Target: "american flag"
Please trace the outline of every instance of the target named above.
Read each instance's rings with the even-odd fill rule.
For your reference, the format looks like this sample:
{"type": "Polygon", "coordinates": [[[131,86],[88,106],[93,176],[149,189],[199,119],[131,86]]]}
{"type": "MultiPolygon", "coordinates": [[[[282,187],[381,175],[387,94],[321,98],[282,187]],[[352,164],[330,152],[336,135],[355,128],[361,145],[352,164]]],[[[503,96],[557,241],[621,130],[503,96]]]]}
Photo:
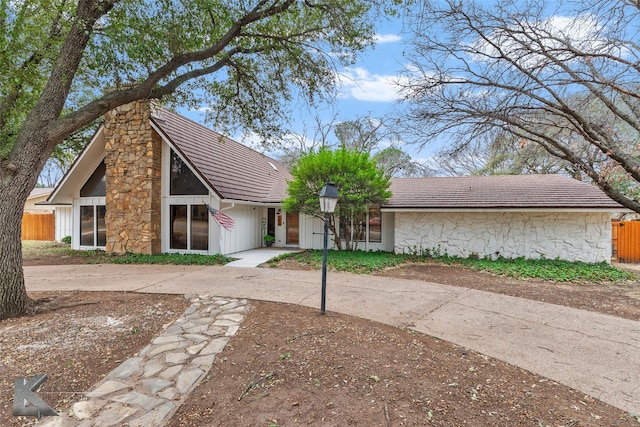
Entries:
{"type": "Polygon", "coordinates": [[[227,230],[231,231],[234,227],[234,219],[226,214],[220,210],[215,209],[205,203],[203,203],[214,219],[218,224],[227,230]]]}

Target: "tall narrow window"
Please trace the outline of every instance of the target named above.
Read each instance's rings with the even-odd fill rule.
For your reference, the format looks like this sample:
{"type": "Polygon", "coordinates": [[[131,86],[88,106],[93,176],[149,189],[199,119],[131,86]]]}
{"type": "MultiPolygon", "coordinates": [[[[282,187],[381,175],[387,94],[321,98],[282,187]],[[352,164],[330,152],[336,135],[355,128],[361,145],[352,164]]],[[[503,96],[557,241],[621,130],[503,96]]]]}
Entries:
{"type": "Polygon", "coordinates": [[[208,219],[209,218],[208,211],[204,205],[191,205],[191,245],[190,249],[208,251],[208,230],[209,226],[208,219]]]}
{"type": "Polygon", "coordinates": [[[171,231],[170,229],[171,236],[170,240],[171,242],[170,249],[187,249],[187,205],[172,205],[171,208],[171,231]]]}
{"type": "Polygon", "coordinates": [[[381,213],[379,209],[369,209],[369,219],[368,223],[369,235],[369,242],[380,243],[382,235],[382,218],[381,213]]]}
{"type": "Polygon", "coordinates": [[[105,220],[106,212],[106,207],[103,205],[84,205],[80,207],[80,246],[89,247],[106,247],[106,224],[105,220]]]}
{"type": "Polygon", "coordinates": [[[106,213],[106,206],[98,205],[96,208],[96,214],[97,246],[103,247],[106,246],[106,223],[105,219],[106,213]]]}
{"type": "Polygon", "coordinates": [[[104,248],[106,245],[106,224],[105,220],[106,212],[105,200],[106,192],[106,167],[104,161],[102,161],[87,180],[80,190],[80,235],[79,242],[80,246],[88,248],[104,248]]]}
{"type": "Polygon", "coordinates": [[[80,246],[94,246],[95,228],[94,229],[95,215],[94,206],[80,206],[80,246]]]}

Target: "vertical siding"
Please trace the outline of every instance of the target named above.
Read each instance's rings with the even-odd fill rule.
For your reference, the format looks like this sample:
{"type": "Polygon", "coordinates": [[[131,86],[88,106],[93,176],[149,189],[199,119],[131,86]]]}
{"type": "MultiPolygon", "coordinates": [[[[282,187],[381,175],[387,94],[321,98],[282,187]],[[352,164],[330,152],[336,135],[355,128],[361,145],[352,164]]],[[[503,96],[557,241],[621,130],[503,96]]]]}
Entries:
{"type": "MultiPolygon", "coordinates": [[[[300,222],[300,248],[307,249],[323,249],[323,239],[324,223],[322,219],[302,214],[300,222]]],[[[333,237],[330,233],[328,242],[329,248],[334,248],[333,237]]]]}
{"type": "MultiPolygon", "coordinates": [[[[234,219],[234,229],[230,231],[220,228],[219,231],[222,235],[222,254],[229,254],[241,251],[257,248],[262,246],[260,229],[261,217],[261,208],[248,205],[236,205],[232,208],[224,210],[225,213],[234,219]]],[[[224,209],[230,206],[224,204],[220,207],[224,209]]],[[[215,221],[213,221],[213,227],[219,227],[215,221]]]]}
{"type": "Polygon", "coordinates": [[[55,215],[52,213],[44,213],[40,214],[24,213],[22,220],[22,240],[30,240],[53,241],[55,238],[55,215]]]}
{"type": "Polygon", "coordinates": [[[70,206],[63,207],[56,207],[55,216],[56,220],[55,229],[55,241],[61,241],[64,237],[72,235],[72,225],[73,215],[72,217],[73,208],[70,206]]]}

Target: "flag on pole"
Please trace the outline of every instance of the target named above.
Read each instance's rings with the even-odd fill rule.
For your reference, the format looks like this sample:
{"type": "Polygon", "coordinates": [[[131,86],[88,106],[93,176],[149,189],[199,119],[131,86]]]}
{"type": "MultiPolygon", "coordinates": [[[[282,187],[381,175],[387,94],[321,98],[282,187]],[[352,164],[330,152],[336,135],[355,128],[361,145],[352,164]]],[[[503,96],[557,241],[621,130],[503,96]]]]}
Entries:
{"type": "Polygon", "coordinates": [[[226,214],[220,210],[215,209],[203,202],[204,205],[207,209],[216,222],[221,226],[227,230],[231,231],[234,227],[234,219],[226,214]]]}

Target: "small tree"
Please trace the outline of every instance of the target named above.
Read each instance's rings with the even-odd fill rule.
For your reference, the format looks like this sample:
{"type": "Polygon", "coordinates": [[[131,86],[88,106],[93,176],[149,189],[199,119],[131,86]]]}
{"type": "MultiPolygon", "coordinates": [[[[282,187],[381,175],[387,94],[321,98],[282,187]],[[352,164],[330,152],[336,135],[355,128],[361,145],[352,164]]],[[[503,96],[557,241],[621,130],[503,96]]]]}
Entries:
{"type": "Polygon", "coordinates": [[[342,239],[345,243],[344,250],[356,250],[358,241],[351,237],[359,235],[365,223],[366,214],[370,206],[384,204],[392,194],[389,190],[390,181],[377,166],[375,161],[365,152],[350,151],[343,147],[334,151],[324,148],[300,158],[292,170],[293,180],[289,182],[288,195],[283,204],[286,211],[297,211],[324,220],[324,215],[320,210],[318,198],[321,189],[326,182],[332,182],[337,186],[339,194],[338,204],[335,212],[329,215],[329,227],[333,234],[336,246],[339,250],[343,250],[342,239]]]}

